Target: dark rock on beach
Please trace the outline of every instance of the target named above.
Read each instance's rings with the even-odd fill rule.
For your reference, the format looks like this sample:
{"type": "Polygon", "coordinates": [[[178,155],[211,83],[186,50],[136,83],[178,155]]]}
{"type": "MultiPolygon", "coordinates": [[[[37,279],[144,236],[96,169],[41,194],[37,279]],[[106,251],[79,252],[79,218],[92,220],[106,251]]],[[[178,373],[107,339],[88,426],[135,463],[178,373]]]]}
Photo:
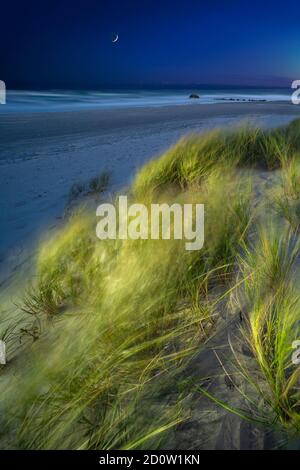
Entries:
{"type": "Polygon", "coordinates": [[[190,94],[189,98],[192,99],[199,99],[200,98],[198,94],[194,93],[190,94]]]}

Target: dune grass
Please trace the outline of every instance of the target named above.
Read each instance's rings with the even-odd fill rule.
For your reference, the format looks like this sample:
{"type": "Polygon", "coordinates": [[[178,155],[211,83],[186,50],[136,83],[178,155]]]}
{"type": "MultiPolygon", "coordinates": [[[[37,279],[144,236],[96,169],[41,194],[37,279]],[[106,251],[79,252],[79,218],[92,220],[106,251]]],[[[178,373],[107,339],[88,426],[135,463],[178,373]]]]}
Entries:
{"type": "Polygon", "coordinates": [[[95,195],[99,195],[105,192],[109,186],[110,178],[110,173],[106,171],[102,171],[99,175],[92,178],[86,182],[80,182],[74,183],[71,187],[69,191],[68,198],[69,203],[73,202],[81,196],[95,195]]]}
{"type": "Polygon", "coordinates": [[[265,227],[259,230],[255,246],[246,247],[244,252],[240,259],[241,273],[244,278],[243,291],[239,293],[242,304],[243,311],[247,313],[247,320],[243,330],[243,336],[254,356],[258,367],[253,369],[245,364],[239,363],[240,371],[262,399],[255,412],[262,417],[269,420],[269,424],[275,427],[279,425],[295,434],[300,433],[300,409],[299,380],[300,369],[292,362],[293,342],[299,338],[300,332],[300,292],[295,286],[295,279],[299,273],[298,266],[300,245],[299,240],[288,226],[279,231],[279,226],[269,225],[267,231],[265,227]]]}
{"type": "Polygon", "coordinates": [[[192,253],[185,250],[183,240],[153,240],[100,242],[94,235],[93,219],[80,215],[70,222],[64,230],[42,245],[37,262],[37,278],[24,300],[23,310],[45,324],[45,317],[50,319],[30,353],[30,363],[7,392],[7,401],[12,397],[20,417],[12,417],[12,422],[19,421],[18,446],[29,448],[94,448],[129,447],[136,441],[140,447],[149,434],[152,441],[171,425],[185,418],[179,414],[181,392],[175,389],[169,392],[172,404],[160,406],[152,402],[159,384],[163,391],[209,336],[216,322],[217,296],[209,293],[217,286],[224,292],[225,279],[233,272],[234,255],[241,240],[246,234],[249,222],[249,193],[240,198],[240,187],[233,174],[223,176],[217,192],[213,189],[220,176],[210,175],[196,197],[195,190],[178,195],[164,195],[163,200],[188,202],[195,199],[210,200],[208,243],[206,249],[192,253]],[[223,192],[228,194],[229,200],[224,203],[223,192]],[[18,387],[18,380],[22,380],[22,388],[18,387]]]}
{"type": "Polygon", "coordinates": [[[282,163],[282,171],[280,185],[273,192],[271,198],[279,215],[287,220],[295,232],[299,231],[300,219],[300,167],[299,156],[296,154],[289,159],[285,158],[282,163]]]}
{"type": "Polygon", "coordinates": [[[268,131],[243,127],[233,132],[221,130],[216,130],[203,135],[193,135],[182,138],[175,146],[171,148],[162,156],[149,162],[139,173],[133,184],[132,191],[137,197],[144,196],[172,184],[183,189],[192,184],[197,184],[218,167],[233,168],[253,168],[273,170],[282,166],[282,160],[288,156],[293,148],[294,152],[300,147],[294,125],[286,128],[268,131]]]}
{"type": "MultiPolygon", "coordinates": [[[[261,233],[255,246],[249,240],[257,230],[249,169],[273,169],[292,166],[300,144],[298,137],[299,123],[274,131],[239,129],[234,132],[216,131],[199,136],[187,136],[160,157],[151,161],[139,171],[129,191],[130,202],[197,202],[205,205],[205,244],[201,251],[187,252],[182,240],[113,240],[100,242],[95,235],[96,219],[94,215],[80,211],[54,236],[42,242],[37,255],[36,277],[30,282],[19,314],[32,319],[32,329],[39,323],[39,332],[10,366],[14,373],[1,392],[0,419],[3,438],[11,447],[44,449],[69,448],[75,449],[154,448],[163,447],[166,433],[187,418],[181,404],[191,389],[181,384],[180,375],[218,326],[219,308],[239,273],[244,276],[244,291],[249,319],[247,337],[265,384],[264,398],[284,423],[290,419],[298,427],[298,397],[296,387],[298,376],[294,371],[289,374],[291,341],[298,335],[298,298],[292,287],[293,268],[299,249],[293,235],[277,237],[266,231],[261,233]]],[[[289,176],[289,194],[298,191],[298,177],[289,176]]],[[[4,367],[0,374],[9,374],[4,367]]]]}

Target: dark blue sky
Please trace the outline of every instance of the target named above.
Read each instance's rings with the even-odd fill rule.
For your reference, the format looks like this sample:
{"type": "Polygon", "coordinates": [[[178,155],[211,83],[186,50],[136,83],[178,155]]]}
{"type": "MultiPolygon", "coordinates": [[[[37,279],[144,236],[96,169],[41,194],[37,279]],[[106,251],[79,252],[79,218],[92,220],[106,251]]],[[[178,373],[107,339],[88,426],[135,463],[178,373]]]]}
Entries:
{"type": "Polygon", "coordinates": [[[4,80],[8,88],[93,88],[135,85],[205,84],[283,85],[294,79],[300,79],[300,2],[288,0],[280,2],[273,1],[199,0],[139,0],[119,0],[51,1],[47,0],[33,1],[11,1],[1,4],[0,47],[0,79],[4,80]],[[115,32],[119,34],[119,41],[114,45],[111,41],[111,35],[115,32]]]}

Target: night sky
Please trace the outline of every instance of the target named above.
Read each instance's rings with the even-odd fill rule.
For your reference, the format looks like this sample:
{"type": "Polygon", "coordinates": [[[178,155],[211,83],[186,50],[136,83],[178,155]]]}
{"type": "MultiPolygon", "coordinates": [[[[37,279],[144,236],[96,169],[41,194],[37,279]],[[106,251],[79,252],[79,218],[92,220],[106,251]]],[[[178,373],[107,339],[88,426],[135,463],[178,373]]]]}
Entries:
{"type": "Polygon", "coordinates": [[[258,85],[289,85],[291,80],[300,78],[300,2],[288,0],[283,2],[269,1],[238,1],[230,0],[216,1],[176,0],[70,1],[29,1],[11,1],[1,3],[0,46],[0,79],[5,81],[8,88],[89,88],[138,86],[143,87],[193,84],[258,85]],[[113,45],[111,38],[114,33],[119,33],[119,41],[113,45]]]}

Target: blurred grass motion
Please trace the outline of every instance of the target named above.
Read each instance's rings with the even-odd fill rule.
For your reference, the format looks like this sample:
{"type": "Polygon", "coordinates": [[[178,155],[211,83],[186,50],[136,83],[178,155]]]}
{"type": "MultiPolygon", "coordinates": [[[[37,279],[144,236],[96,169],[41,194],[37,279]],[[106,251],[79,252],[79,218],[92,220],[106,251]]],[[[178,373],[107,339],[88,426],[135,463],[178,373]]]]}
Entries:
{"type": "MultiPolygon", "coordinates": [[[[300,294],[295,282],[299,273],[299,262],[300,240],[287,225],[281,228],[270,223],[267,227],[258,228],[258,235],[255,244],[245,247],[243,254],[240,258],[240,272],[244,279],[243,290],[239,294],[242,301],[243,309],[247,314],[247,322],[243,330],[244,338],[257,362],[258,368],[252,370],[246,363],[239,362],[238,368],[257,395],[262,398],[252,410],[252,416],[256,415],[278,429],[286,429],[297,435],[300,431],[300,392],[299,387],[300,369],[292,363],[293,341],[300,337],[300,294]]],[[[253,393],[249,392],[248,398],[250,404],[253,393]]]]}
{"type": "Polygon", "coordinates": [[[291,159],[284,158],[282,168],[283,169],[280,184],[274,190],[271,196],[274,202],[278,214],[287,220],[293,229],[293,230],[298,231],[300,222],[300,168],[299,155],[295,154],[291,159]]]}
{"type": "MultiPolygon", "coordinates": [[[[160,157],[151,161],[139,171],[128,193],[131,202],[201,203],[205,205],[205,242],[202,251],[185,251],[184,240],[115,240],[99,241],[95,236],[96,215],[81,211],[53,236],[42,243],[38,251],[36,273],[28,288],[19,313],[19,318],[32,318],[31,327],[27,325],[28,340],[22,350],[0,374],[9,377],[0,388],[1,397],[0,416],[2,439],[8,447],[42,449],[70,448],[74,449],[151,448],[163,447],[168,431],[187,419],[184,400],[191,392],[191,381],[180,381],[182,372],[217,328],[222,303],[231,292],[237,273],[245,277],[244,287],[249,317],[248,340],[268,388],[264,396],[284,421],[298,413],[298,399],[292,390],[299,377],[294,371],[287,379],[286,372],[289,366],[291,341],[298,332],[298,304],[289,279],[292,264],[298,253],[298,246],[291,248],[292,238],[277,237],[267,230],[261,233],[257,246],[249,242],[249,233],[257,231],[252,186],[248,170],[286,168],[300,149],[300,125],[298,121],[285,128],[269,131],[244,128],[232,132],[216,131],[199,136],[187,136],[160,157]]],[[[16,319],[5,325],[5,336],[10,327],[14,332],[13,340],[8,341],[8,362],[22,331],[16,336],[16,319]]],[[[291,191],[298,191],[298,179],[291,176],[291,191]]]]}

